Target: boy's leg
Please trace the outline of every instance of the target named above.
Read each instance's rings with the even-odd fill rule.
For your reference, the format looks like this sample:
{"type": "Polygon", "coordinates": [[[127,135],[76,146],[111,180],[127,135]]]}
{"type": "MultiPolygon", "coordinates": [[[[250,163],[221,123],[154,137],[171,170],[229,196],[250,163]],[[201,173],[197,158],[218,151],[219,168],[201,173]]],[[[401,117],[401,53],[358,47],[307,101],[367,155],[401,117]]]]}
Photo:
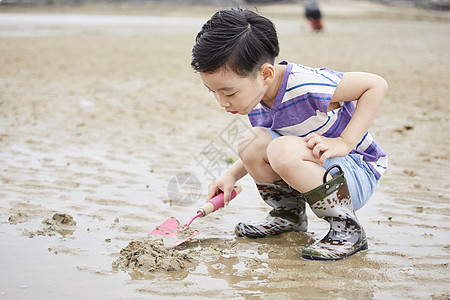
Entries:
{"type": "MultiPolygon", "coordinates": [[[[325,162],[324,166],[320,166],[319,161],[313,157],[311,150],[307,148],[306,143],[303,138],[288,136],[284,136],[272,141],[268,148],[268,159],[275,172],[281,176],[291,187],[303,193],[306,193],[323,184],[323,176],[326,170],[332,165],[336,164],[340,165],[344,172],[349,188],[350,194],[355,210],[360,209],[368,200],[374,191],[377,185],[377,180],[367,164],[363,161],[361,156],[357,154],[350,154],[345,157],[334,157],[329,159],[325,162]]],[[[333,178],[329,175],[326,180],[333,178]]],[[[331,175],[335,174],[332,170],[331,175]]]]}
{"type": "Polygon", "coordinates": [[[327,181],[325,179],[323,184],[315,189],[305,194],[312,211],[319,217],[327,221],[330,225],[330,229],[325,237],[302,250],[302,258],[313,260],[337,260],[345,258],[357,252],[368,248],[367,238],[364,230],[356,216],[350,195],[346,179],[340,165],[334,165],[327,170],[339,169],[338,173],[334,175],[334,179],[327,181]]]}
{"type": "Polygon", "coordinates": [[[330,174],[320,165],[318,160],[313,156],[312,151],[308,148],[303,138],[285,136],[275,140],[268,146],[268,159],[275,172],[281,176],[290,186],[304,194],[313,212],[319,217],[330,223],[330,230],[324,238],[303,250],[302,257],[307,259],[328,260],[335,260],[347,257],[358,251],[367,249],[367,240],[363,229],[355,215],[354,208],[343,172],[332,179],[330,174]]]}
{"type": "Polygon", "coordinates": [[[263,128],[252,128],[242,140],[239,147],[239,155],[248,172],[255,181],[259,192],[262,198],[267,204],[273,208],[264,220],[254,222],[238,223],[235,229],[236,235],[257,238],[273,235],[288,231],[307,231],[307,222],[305,208],[305,200],[301,194],[288,186],[272,168],[268,162],[267,153],[267,148],[274,138],[269,131],[263,128]],[[250,144],[244,142],[252,139],[250,144]]]}
{"type": "Polygon", "coordinates": [[[246,132],[243,137],[242,137],[238,147],[239,156],[244,164],[246,169],[249,174],[255,181],[271,183],[281,180],[281,177],[273,170],[268,161],[267,152],[267,147],[272,141],[272,135],[267,129],[259,127],[255,127],[246,132]]]}
{"type": "Polygon", "coordinates": [[[242,237],[259,238],[276,235],[284,232],[295,231],[307,231],[306,201],[303,195],[289,187],[285,182],[281,181],[276,184],[264,183],[256,182],[257,188],[264,202],[273,208],[265,218],[261,220],[248,222],[241,222],[236,225],[235,230],[236,235],[242,237]]]}
{"type": "Polygon", "coordinates": [[[305,139],[294,136],[282,136],[269,143],[267,150],[267,156],[268,162],[275,173],[293,188],[302,193],[308,192],[322,184],[322,180],[325,170],[320,164],[319,159],[315,158],[312,152],[307,146],[305,139]]]}
{"type": "MultiPolygon", "coordinates": [[[[378,181],[373,173],[367,163],[363,161],[362,156],[358,154],[350,154],[345,157],[335,157],[328,159],[324,165],[324,168],[327,169],[336,164],[340,166],[344,172],[354,209],[356,211],[363,207],[368,201],[375,190],[378,183],[378,181]]],[[[330,172],[333,176],[335,169],[330,172]]]]}

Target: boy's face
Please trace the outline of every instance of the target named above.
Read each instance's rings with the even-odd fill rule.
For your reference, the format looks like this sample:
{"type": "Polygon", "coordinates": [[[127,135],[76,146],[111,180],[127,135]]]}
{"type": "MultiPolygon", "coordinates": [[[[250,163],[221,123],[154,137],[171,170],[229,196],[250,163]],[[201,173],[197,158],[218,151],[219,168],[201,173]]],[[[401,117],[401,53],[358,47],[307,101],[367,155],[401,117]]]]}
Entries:
{"type": "Polygon", "coordinates": [[[218,102],[228,113],[246,115],[263,99],[268,86],[264,83],[263,77],[260,72],[256,75],[248,77],[243,77],[238,75],[226,67],[224,67],[211,73],[200,73],[203,83],[214,96],[218,102]]]}

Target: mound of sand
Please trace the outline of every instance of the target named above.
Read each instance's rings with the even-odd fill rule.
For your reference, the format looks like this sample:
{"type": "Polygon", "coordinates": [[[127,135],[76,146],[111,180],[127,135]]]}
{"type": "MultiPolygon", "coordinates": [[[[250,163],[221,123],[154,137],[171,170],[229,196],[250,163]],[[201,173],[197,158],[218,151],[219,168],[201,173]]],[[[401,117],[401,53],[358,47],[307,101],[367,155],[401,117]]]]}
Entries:
{"type": "Polygon", "coordinates": [[[77,223],[71,215],[62,213],[56,213],[50,218],[45,218],[42,222],[42,227],[35,231],[31,231],[25,230],[23,233],[31,238],[37,235],[40,236],[53,236],[57,234],[61,234],[63,236],[70,235],[74,233],[76,229],[76,225],[77,223]]]}
{"type": "Polygon", "coordinates": [[[167,250],[164,246],[164,242],[161,240],[148,240],[136,241],[132,241],[124,248],[120,252],[119,258],[113,262],[113,269],[118,270],[136,271],[145,276],[158,271],[178,271],[190,268],[197,264],[191,253],[182,253],[176,250],[167,250]]]}

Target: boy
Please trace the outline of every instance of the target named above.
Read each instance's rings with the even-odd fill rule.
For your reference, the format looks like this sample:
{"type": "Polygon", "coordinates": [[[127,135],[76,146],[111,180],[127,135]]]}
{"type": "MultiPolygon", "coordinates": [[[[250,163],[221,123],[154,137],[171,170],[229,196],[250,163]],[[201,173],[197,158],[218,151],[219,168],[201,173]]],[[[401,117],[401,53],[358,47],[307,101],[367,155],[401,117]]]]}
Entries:
{"type": "Polygon", "coordinates": [[[289,231],[307,231],[307,219],[305,207],[307,202],[315,214],[330,223],[330,231],[323,239],[303,249],[302,258],[317,260],[336,260],[345,258],[359,251],[367,249],[366,235],[355,214],[355,210],[359,209],[368,201],[387,165],[387,156],[367,131],[387,91],[387,85],[384,79],[376,75],[365,73],[339,73],[324,68],[316,69],[286,62],[273,64],[279,53],[277,33],[271,21],[249,10],[234,8],[216,12],[203,26],[197,37],[192,52],[192,68],[199,73],[204,84],[215,97],[221,107],[230,113],[248,115],[253,128],[243,138],[243,142],[251,137],[252,143],[240,143],[238,150],[240,159],[224,174],[209,185],[208,200],[222,190],[227,204],[236,181],[248,174],[253,178],[264,201],[273,208],[265,220],[259,222],[239,223],[235,229],[236,235],[254,238],[265,237],[289,231]]]}

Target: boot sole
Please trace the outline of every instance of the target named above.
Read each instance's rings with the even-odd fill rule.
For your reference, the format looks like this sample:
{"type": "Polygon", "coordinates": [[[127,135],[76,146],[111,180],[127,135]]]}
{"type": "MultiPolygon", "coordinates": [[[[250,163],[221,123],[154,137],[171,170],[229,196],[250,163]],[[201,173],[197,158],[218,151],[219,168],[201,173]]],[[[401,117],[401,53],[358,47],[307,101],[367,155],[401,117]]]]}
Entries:
{"type": "MultiPolygon", "coordinates": [[[[291,229],[288,230],[278,229],[278,232],[274,233],[264,233],[264,232],[252,229],[242,230],[236,229],[239,227],[247,228],[251,228],[253,226],[245,225],[245,223],[238,223],[236,227],[235,228],[235,235],[240,238],[242,237],[246,237],[252,239],[264,238],[266,237],[275,236],[283,233],[290,232],[306,232],[307,228],[299,230],[291,229]],[[248,231],[244,234],[243,231],[248,231]]],[[[276,226],[272,229],[280,228],[276,226]]]]}
{"type": "Polygon", "coordinates": [[[359,248],[342,257],[334,258],[330,258],[317,256],[311,255],[302,255],[301,257],[306,260],[310,260],[327,261],[336,261],[340,260],[345,259],[358,252],[360,252],[368,250],[368,244],[367,239],[359,248]]]}

